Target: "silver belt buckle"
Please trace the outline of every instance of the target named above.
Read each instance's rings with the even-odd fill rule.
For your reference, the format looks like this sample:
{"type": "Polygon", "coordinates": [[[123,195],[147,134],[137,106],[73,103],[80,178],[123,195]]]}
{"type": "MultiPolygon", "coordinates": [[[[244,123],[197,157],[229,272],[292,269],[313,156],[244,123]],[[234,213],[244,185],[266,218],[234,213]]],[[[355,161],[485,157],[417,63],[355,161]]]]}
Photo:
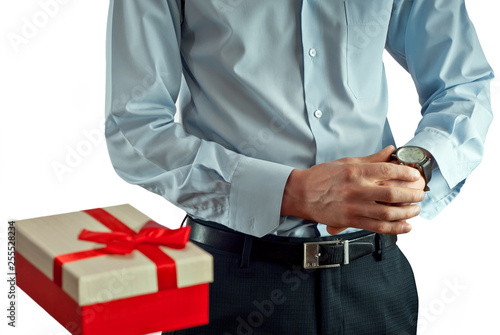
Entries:
{"type": "Polygon", "coordinates": [[[339,267],[342,265],[349,264],[349,240],[334,240],[336,241],[316,242],[308,242],[304,243],[304,260],[303,265],[304,269],[309,269],[330,268],[339,267]],[[343,245],[344,259],[343,264],[326,264],[320,265],[320,257],[321,259],[320,245],[343,245]]]}

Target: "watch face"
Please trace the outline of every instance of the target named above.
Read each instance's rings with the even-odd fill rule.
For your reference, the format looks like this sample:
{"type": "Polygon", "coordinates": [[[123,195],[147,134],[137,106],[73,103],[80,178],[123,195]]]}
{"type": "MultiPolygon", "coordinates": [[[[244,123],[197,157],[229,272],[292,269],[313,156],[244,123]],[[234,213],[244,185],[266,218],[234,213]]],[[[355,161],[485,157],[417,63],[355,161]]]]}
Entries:
{"type": "Polygon", "coordinates": [[[399,160],[405,163],[410,164],[418,163],[422,161],[426,158],[425,152],[420,148],[416,147],[401,147],[397,152],[397,156],[399,160]]]}

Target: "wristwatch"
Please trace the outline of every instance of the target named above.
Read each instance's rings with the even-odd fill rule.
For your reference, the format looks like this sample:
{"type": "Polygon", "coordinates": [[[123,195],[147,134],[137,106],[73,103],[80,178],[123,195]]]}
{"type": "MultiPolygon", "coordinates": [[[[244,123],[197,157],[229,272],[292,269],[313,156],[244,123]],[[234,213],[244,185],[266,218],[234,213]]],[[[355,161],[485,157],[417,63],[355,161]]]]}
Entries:
{"type": "Polygon", "coordinates": [[[426,182],[425,186],[424,191],[430,191],[428,184],[431,179],[432,171],[432,160],[425,150],[419,147],[413,146],[405,146],[398,149],[391,156],[400,163],[398,164],[409,166],[418,169],[424,178],[426,182]]]}

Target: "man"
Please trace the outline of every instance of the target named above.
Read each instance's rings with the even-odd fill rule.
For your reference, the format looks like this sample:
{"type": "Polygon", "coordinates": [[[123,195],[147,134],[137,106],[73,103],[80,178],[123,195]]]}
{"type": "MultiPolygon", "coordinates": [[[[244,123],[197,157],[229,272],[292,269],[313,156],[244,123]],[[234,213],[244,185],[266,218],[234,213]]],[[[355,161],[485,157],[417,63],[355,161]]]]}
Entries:
{"type": "Polygon", "coordinates": [[[494,76],[482,52],[463,0],[230,0],[145,0],[137,1],[111,1],[108,30],[106,132],[110,155],[115,169],[122,178],[161,195],[188,213],[192,239],[214,255],[216,276],[211,288],[210,325],[176,334],[412,334],[416,332],[418,301],[412,270],[395,243],[397,235],[412,230],[407,220],[420,214],[431,219],[458,194],[468,174],[480,163],[485,135],[492,117],[489,101],[489,82],[494,76]],[[422,118],[412,140],[394,153],[394,142],[387,119],[387,89],[382,58],[384,48],[412,75],[420,98],[422,118]],[[180,124],[173,120],[179,104],[180,124]]]}

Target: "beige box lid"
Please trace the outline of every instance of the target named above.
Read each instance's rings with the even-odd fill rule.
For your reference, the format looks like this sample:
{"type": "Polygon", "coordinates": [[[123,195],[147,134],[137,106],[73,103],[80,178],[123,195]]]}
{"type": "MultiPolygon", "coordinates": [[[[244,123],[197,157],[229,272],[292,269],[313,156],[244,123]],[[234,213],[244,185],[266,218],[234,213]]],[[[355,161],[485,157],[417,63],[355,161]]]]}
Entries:
{"type": "MultiPolygon", "coordinates": [[[[62,268],[62,289],[81,306],[158,292],[156,264],[138,250],[134,250],[130,255],[107,255],[89,258],[64,264],[62,268]]],[[[15,225],[16,233],[16,252],[18,252],[49,278],[53,280],[53,268],[54,258],[60,255],[105,247],[103,244],[79,240],[78,236],[83,229],[94,231],[109,232],[108,228],[85,212],[76,212],[16,221],[15,225]]],[[[178,288],[186,287],[213,281],[213,260],[211,255],[189,241],[184,249],[171,249],[160,245],[160,249],[175,261],[176,267],[178,288]]],[[[124,223],[130,228],[137,232],[151,219],[133,207],[127,204],[117,206],[107,207],[103,209],[124,223]]]]}

